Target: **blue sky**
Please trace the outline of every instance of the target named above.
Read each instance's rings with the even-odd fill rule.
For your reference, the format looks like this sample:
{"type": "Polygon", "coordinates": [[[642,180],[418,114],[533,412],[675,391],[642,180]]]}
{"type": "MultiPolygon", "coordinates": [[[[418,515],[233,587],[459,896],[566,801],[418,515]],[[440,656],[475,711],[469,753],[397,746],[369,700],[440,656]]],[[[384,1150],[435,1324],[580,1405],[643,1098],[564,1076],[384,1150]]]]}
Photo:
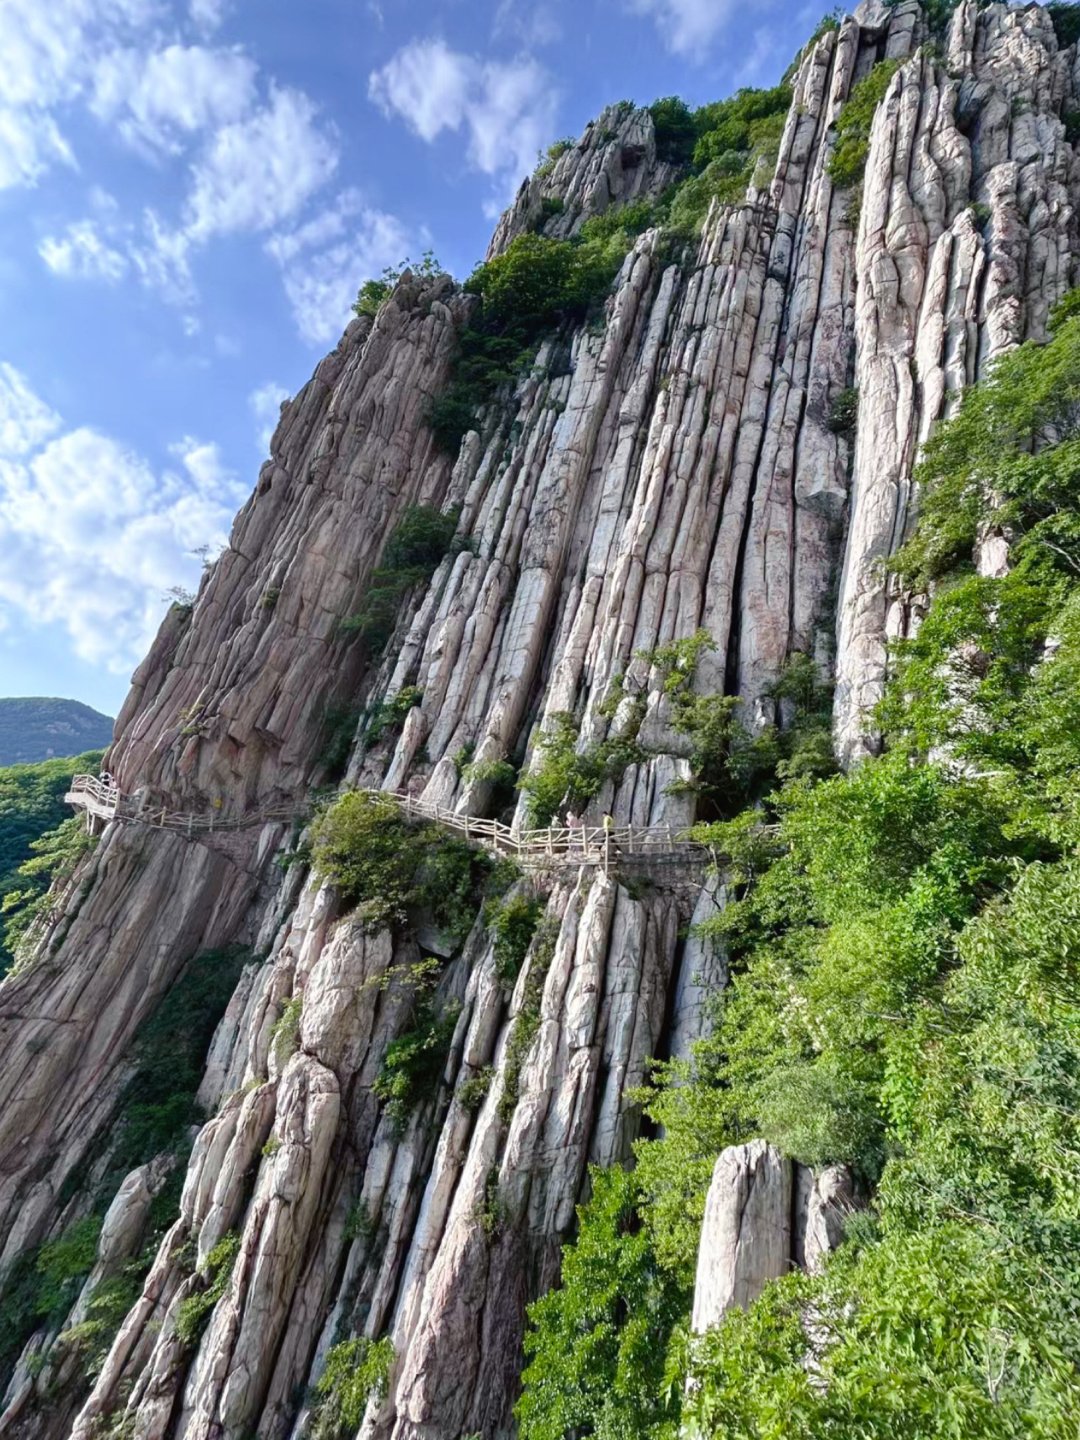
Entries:
{"type": "Polygon", "coordinates": [[[679,93],[693,105],[725,95],[741,84],[774,84],[825,8],[777,0],[21,0],[0,0],[0,695],[67,694],[114,714],[175,586],[195,586],[201,547],[219,548],[253,484],[280,401],[300,387],[337,339],[362,279],[429,246],[454,274],[465,275],[481,256],[494,218],[548,142],[579,131],[607,102],[679,93]]]}

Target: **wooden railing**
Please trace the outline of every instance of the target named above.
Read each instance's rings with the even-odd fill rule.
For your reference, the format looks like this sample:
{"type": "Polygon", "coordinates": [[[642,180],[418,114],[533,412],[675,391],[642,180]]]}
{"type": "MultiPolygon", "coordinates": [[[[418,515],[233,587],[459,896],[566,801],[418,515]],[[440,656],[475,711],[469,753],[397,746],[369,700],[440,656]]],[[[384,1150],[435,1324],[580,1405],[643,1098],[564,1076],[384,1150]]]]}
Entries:
{"type": "Polygon", "coordinates": [[[708,849],[691,841],[685,832],[668,824],[648,827],[618,826],[555,826],[533,829],[517,829],[499,822],[470,816],[405,795],[388,792],[367,792],[396,802],[407,817],[425,819],[455,831],[468,840],[523,861],[560,860],[578,864],[603,862],[606,856],[677,856],[689,859],[707,857],[708,849]]]}
{"type": "MultiPolygon", "coordinates": [[[[649,857],[701,862],[709,859],[709,849],[692,841],[686,833],[667,824],[656,826],[556,826],[522,829],[461,813],[399,792],[369,790],[360,793],[392,803],[408,818],[428,821],[461,835],[466,841],[529,865],[599,865],[606,869],[626,857],[649,857]]],[[[87,812],[88,818],[124,821],[191,835],[237,830],[265,824],[304,819],[309,812],[289,805],[268,806],[234,817],[209,812],[199,813],[170,811],[167,807],[148,806],[122,794],[111,778],[77,774],[64,801],[87,812]]]]}

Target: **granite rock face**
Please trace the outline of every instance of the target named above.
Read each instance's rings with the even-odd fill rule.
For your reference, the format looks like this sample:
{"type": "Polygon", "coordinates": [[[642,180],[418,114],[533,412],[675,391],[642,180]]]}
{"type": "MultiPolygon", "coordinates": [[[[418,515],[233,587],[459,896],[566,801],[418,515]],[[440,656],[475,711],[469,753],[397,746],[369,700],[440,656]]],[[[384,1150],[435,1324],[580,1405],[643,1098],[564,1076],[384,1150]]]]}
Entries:
{"type": "Polygon", "coordinates": [[[717,1161],[706,1202],[695,1282],[692,1328],[697,1334],[714,1327],[731,1308],[746,1309],[762,1292],[769,1281],[787,1274],[792,1264],[793,1164],[771,1145],[759,1140],[725,1150],[717,1161]]]}
{"type": "MultiPolygon", "coordinates": [[[[638,654],[707,628],[715,644],[696,675],[702,692],[736,694],[747,725],[785,718],[769,691],[792,652],[809,653],[836,683],[836,743],[848,761],[874,747],[868,716],[886,675],[888,640],[917,621],[918,601],[901,593],[882,566],[912,521],[917,445],[997,353],[1045,330],[1049,306],[1077,279],[1079,170],[1062,116],[1080,108],[1076,53],[1059,52],[1046,11],[961,3],[944,52],[930,50],[916,0],[869,2],[801,59],[773,179],[737,206],[713,207],[698,245],[679,262],[657,231],[639,236],[612,290],[604,322],[547,341],[530,372],[450,457],[438,450],[426,421],[475,302],[448,280],[405,277],[374,319],[356,320],[284,413],[253,495],[190,611],[173,611],[134,681],[107,764],[126,791],[156,805],[231,818],[305,806],[328,772],[327,751],[371,704],[413,686],[419,698],[401,725],[348,752],[346,784],[408,790],[464,813],[488,814],[491,786],[460,760],[536,762],[536,735],[566,710],[580,717],[583,744],[617,735],[636,699],[647,755],[595,799],[625,824],[687,823],[693,799],[668,788],[689,771],[656,677],[638,654]],[[397,520],[414,504],[459,508],[460,545],[403,601],[395,632],[378,660],[340,626],[359,606],[397,520]],[[874,122],[861,208],[828,178],[837,117],[853,85],[884,57],[901,62],[874,122]],[[861,398],[854,440],[830,423],[836,398],[856,384],[861,398]]],[[[35,955],[0,987],[0,1264],[12,1267],[92,1211],[110,1210],[98,1264],[143,1243],[144,1166],[103,1195],[138,1032],[198,953],[241,944],[251,953],[209,1050],[179,1207],[91,1384],[64,1347],[93,1296],[36,1329],[6,1390],[0,1435],[89,1440],[113,1428],[138,1440],[282,1440],[303,1434],[330,1348],[351,1335],[394,1342],[386,1400],[370,1406],[359,1433],[374,1440],[512,1436],[526,1302],[552,1284],[590,1165],[625,1161],[638,1123],[632,1095],[653,1055],[687,1051],[726,977],[726,959],[679,935],[724,902],[723,890],[662,877],[631,888],[589,870],[562,872],[545,888],[545,915],[515,980],[502,977],[482,915],[463,944],[366,930],[300,864],[276,865],[291,827],[271,821],[202,839],[114,822],[56,903],[35,955]],[[412,967],[437,958],[436,1003],[456,1018],[442,1077],[400,1123],[375,1090],[388,1047],[415,1024],[412,967]]],[[[535,223],[564,236],[611,205],[660,193],[671,180],[646,113],[615,109],[525,186],[495,234],[493,254],[535,223]]],[[[764,1276],[796,1262],[813,1269],[836,1242],[847,1177],[807,1177],[758,1142],[723,1172],[778,1219],[761,1248],[717,1212],[735,1268],[712,1267],[701,1314],[746,1301],[764,1276]]]]}
{"type": "Polygon", "coordinates": [[[726,1149],[716,1163],[706,1201],[697,1263],[691,1328],[699,1334],[719,1324],[729,1309],[746,1309],[761,1295],[769,1281],[780,1278],[796,1267],[817,1274],[843,1240],[845,1219],[859,1207],[852,1174],[843,1166],[828,1166],[819,1173],[786,1158],[779,1150],[761,1139],[726,1149]]]}

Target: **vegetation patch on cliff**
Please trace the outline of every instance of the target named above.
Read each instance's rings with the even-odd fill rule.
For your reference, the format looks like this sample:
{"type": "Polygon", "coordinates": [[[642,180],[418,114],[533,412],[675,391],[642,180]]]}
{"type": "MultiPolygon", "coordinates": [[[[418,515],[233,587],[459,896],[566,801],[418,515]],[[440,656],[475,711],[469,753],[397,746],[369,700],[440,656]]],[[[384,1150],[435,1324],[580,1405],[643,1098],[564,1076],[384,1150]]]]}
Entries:
{"type": "Polygon", "coordinates": [[[337,799],[312,825],[312,862],[317,874],[337,887],[344,905],[353,910],[365,926],[374,931],[388,926],[407,929],[419,913],[428,912],[437,926],[459,943],[468,935],[483,897],[484,882],[493,865],[490,859],[432,825],[408,823],[392,800],[358,792],[348,792],[337,799]]]}
{"type": "Polygon", "coordinates": [[[403,599],[414,587],[431,579],[442,559],[453,550],[459,514],[459,510],[442,511],[434,507],[419,505],[408,508],[391,532],[378,567],[373,572],[360,608],[355,614],[342,622],[342,631],[357,635],[365,641],[373,654],[381,654],[393,633],[403,599]]]}
{"type": "Polygon", "coordinates": [[[193,1347],[198,1341],[214,1307],[227,1290],[240,1245],[239,1236],[231,1232],[224,1236],[210,1252],[199,1272],[201,1287],[186,1297],[179,1306],[176,1322],[176,1336],[184,1346],[193,1347]]]}
{"type": "Polygon", "coordinates": [[[853,188],[861,184],[869,154],[871,127],[878,106],[884,98],[890,83],[900,64],[896,59],[878,62],[865,78],[854,86],[837,119],[836,126],[836,145],[829,159],[827,168],[829,176],[837,187],[843,189],[853,188]]]}
{"type": "Polygon", "coordinates": [[[506,386],[514,384],[532,362],[539,341],[569,322],[580,322],[589,317],[605,298],[633,238],[634,213],[617,212],[587,223],[573,240],[561,240],[530,232],[516,237],[503,253],[478,266],[465,283],[465,291],[479,298],[479,308],[462,334],[450,387],[432,404],[431,423],[436,440],[447,451],[455,455],[466,432],[476,425],[478,413],[506,386]]]}
{"type": "Polygon", "coordinates": [[[308,1434],[311,1440],[349,1440],[360,1428],[368,1402],[373,1398],[380,1399],[385,1395],[394,1355],[392,1343],[387,1337],[374,1343],[363,1336],[336,1344],[328,1351],[322,1374],[314,1388],[314,1400],[308,1434]]]}

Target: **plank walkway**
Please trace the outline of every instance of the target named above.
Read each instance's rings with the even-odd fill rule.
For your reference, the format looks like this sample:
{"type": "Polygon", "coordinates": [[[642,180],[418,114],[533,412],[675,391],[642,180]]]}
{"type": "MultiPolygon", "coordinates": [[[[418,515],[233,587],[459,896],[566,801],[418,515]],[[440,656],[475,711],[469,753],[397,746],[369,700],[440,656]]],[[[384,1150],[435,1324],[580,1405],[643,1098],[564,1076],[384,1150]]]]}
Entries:
{"type": "MultiPolygon", "coordinates": [[[[640,827],[552,826],[536,829],[517,829],[493,820],[477,818],[397,792],[370,790],[359,792],[395,804],[406,818],[429,821],[460,835],[467,842],[533,867],[595,865],[606,869],[629,857],[698,864],[707,863],[711,857],[709,849],[690,840],[684,832],[667,825],[640,827]]],[[[76,775],[64,802],[86,812],[89,826],[95,819],[124,821],[194,836],[233,831],[266,824],[306,818],[307,812],[288,806],[263,807],[239,817],[171,811],[163,807],[145,807],[122,793],[109,776],[76,775]]]]}

